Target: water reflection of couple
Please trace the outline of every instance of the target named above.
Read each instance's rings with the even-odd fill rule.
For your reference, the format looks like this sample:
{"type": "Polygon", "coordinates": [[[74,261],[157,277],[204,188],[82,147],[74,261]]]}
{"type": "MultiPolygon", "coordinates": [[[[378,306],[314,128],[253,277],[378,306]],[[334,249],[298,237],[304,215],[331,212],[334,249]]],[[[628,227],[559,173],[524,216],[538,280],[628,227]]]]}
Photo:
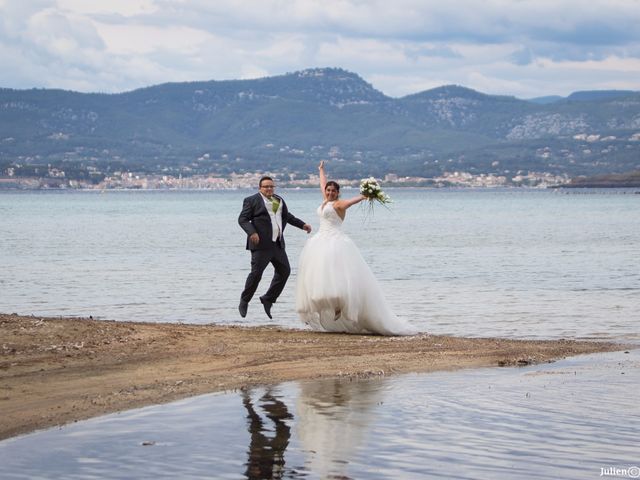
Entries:
{"type": "MultiPolygon", "coordinates": [[[[320,226],[318,233],[308,240],[300,256],[296,294],[296,309],[301,319],[314,330],[353,333],[372,333],[384,335],[398,335],[414,333],[409,325],[394,315],[386,303],[382,290],[355,244],[341,229],[347,209],[365,199],[361,194],[345,201],[339,198],[339,184],[327,180],[323,161],[319,167],[321,189],[324,200],[317,210],[320,226]]],[[[260,181],[258,193],[244,199],[243,206],[238,221],[247,235],[247,249],[251,251],[251,271],[247,278],[239,306],[241,316],[246,317],[249,303],[256,291],[265,269],[270,262],[276,271],[268,290],[260,299],[266,313],[272,319],[271,309],[284,288],[290,269],[283,235],[286,225],[290,224],[310,232],[311,226],[290,213],[283,198],[274,194],[275,183],[271,177],[263,177],[260,181]]]]}
{"type": "Polygon", "coordinates": [[[300,443],[299,447],[305,454],[304,465],[286,465],[285,453],[291,442],[291,429],[294,419],[283,399],[273,388],[259,389],[243,389],[242,394],[243,403],[247,412],[247,424],[250,435],[250,442],[247,454],[248,458],[245,473],[247,479],[275,479],[305,477],[304,471],[310,471],[322,478],[350,478],[343,475],[365,437],[366,430],[374,414],[373,409],[380,403],[384,390],[380,381],[371,380],[350,382],[334,379],[301,383],[296,405],[297,416],[295,424],[300,443]]]}
{"type": "Polygon", "coordinates": [[[268,389],[259,400],[259,406],[265,411],[267,419],[271,421],[273,425],[265,425],[265,421],[255,408],[249,389],[242,389],[243,403],[247,412],[248,429],[251,437],[248,452],[247,468],[245,474],[248,479],[278,479],[283,477],[285,463],[284,454],[290,439],[290,427],[287,422],[293,418],[284,403],[268,389]],[[274,435],[268,435],[271,431],[274,435]]]}

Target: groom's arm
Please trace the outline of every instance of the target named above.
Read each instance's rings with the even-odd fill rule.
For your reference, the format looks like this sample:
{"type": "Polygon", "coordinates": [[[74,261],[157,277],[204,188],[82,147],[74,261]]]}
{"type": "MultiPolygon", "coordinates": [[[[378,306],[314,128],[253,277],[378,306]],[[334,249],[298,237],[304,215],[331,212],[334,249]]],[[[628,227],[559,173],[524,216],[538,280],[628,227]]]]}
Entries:
{"type": "Polygon", "coordinates": [[[298,228],[302,229],[308,233],[310,233],[312,228],[311,226],[300,219],[299,219],[293,215],[289,212],[287,214],[287,223],[297,227],[298,228]]]}
{"type": "Polygon", "coordinates": [[[248,236],[250,236],[258,232],[252,222],[254,214],[253,202],[251,197],[246,197],[243,202],[243,207],[240,214],[238,218],[238,223],[242,229],[246,232],[248,236]]]}

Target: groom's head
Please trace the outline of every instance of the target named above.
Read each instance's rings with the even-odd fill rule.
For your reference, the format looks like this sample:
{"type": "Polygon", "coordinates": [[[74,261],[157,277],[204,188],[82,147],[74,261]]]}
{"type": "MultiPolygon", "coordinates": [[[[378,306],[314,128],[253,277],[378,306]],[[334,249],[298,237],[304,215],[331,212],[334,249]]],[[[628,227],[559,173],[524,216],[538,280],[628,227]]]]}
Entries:
{"type": "Polygon", "coordinates": [[[274,192],[275,186],[274,182],[272,178],[268,176],[263,176],[259,182],[259,189],[262,194],[267,198],[271,198],[274,192]]]}

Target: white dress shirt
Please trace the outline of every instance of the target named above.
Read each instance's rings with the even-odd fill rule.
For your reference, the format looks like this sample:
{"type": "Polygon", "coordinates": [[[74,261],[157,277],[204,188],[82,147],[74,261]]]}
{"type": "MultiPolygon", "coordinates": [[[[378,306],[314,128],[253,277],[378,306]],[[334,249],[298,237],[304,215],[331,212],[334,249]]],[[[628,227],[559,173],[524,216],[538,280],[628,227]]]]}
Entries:
{"type": "Polygon", "coordinates": [[[282,207],[283,201],[275,196],[273,198],[277,199],[279,203],[278,209],[276,213],[273,212],[273,205],[271,200],[261,193],[271,220],[272,226],[272,241],[274,242],[278,239],[281,234],[282,230],[282,207]]]}

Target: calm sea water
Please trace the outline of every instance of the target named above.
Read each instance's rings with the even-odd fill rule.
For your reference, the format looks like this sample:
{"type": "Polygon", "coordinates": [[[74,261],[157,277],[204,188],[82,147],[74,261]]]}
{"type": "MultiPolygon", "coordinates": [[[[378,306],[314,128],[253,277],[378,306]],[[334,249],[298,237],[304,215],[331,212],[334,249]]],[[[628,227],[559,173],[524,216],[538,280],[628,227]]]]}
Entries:
{"type": "Polygon", "coordinates": [[[201,396],[167,405],[144,408],[6,440],[0,443],[2,478],[14,480],[53,479],[311,479],[538,479],[576,479],[601,478],[604,469],[628,469],[629,474],[617,478],[638,478],[640,413],[636,392],[640,379],[640,352],[580,356],[550,365],[503,369],[484,369],[424,375],[406,375],[359,381],[331,380],[258,387],[233,393],[201,396]]]}
{"type": "MultiPolygon", "coordinates": [[[[496,336],[516,338],[606,338],[639,341],[640,310],[640,196],[631,191],[592,191],[586,193],[527,190],[390,190],[395,202],[390,210],[378,207],[373,214],[357,206],[349,210],[345,226],[378,278],[394,311],[425,332],[466,336],[496,336]]],[[[293,274],[279,302],[274,307],[274,319],[271,323],[256,300],[251,305],[246,319],[240,318],[236,308],[249,267],[249,253],[244,250],[245,235],[236,223],[242,201],[251,191],[209,192],[93,192],[0,193],[0,312],[25,314],[87,316],[119,320],[262,324],[273,323],[291,327],[301,327],[294,311],[295,269],[306,234],[291,226],[286,233],[293,274]]],[[[294,214],[317,227],[316,208],[321,199],[317,190],[280,191],[294,214]]],[[[258,294],[265,292],[272,272],[268,269],[258,294]]]]}
{"type": "MultiPolygon", "coordinates": [[[[226,394],[206,395],[166,405],[139,409],[0,441],[2,479],[246,478],[373,479],[459,478],[464,479],[595,478],[618,467],[638,475],[640,412],[636,392],[640,379],[640,351],[579,357],[549,365],[512,369],[488,369],[392,377],[357,381],[332,380],[267,386],[226,394]]],[[[350,210],[345,227],[376,274],[394,311],[423,331],[442,334],[520,338],[603,338],[636,343],[640,340],[640,196],[628,191],[559,192],[543,191],[395,190],[392,210],[350,210]]],[[[120,320],[263,324],[270,322],[255,302],[244,320],[237,314],[237,303],[249,266],[249,254],[244,251],[244,235],[236,222],[243,197],[253,192],[145,192],[9,193],[0,193],[0,311],[25,314],[89,316],[120,320]]],[[[307,236],[292,227],[286,233],[294,273],[281,299],[274,307],[274,322],[284,326],[300,327],[293,309],[296,259],[307,236]]],[[[283,191],[293,213],[316,226],[315,210],[320,198],[316,191],[283,191]]]]}

